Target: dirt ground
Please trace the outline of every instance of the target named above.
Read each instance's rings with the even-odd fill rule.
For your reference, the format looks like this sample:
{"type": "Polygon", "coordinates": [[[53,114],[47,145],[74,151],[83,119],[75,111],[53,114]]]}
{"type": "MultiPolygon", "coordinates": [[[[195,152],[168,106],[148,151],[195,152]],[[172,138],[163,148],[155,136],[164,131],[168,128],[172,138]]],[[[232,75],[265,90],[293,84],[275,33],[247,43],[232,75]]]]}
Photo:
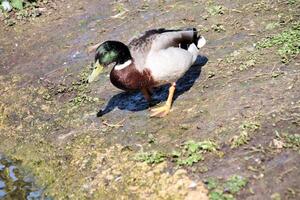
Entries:
{"type": "MultiPolygon", "coordinates": [[[[37,184],[45,190],[44,195],[56,199],[242,199],[300,199],[300,100],[299,81],[300,71],[299,52],[285,58],[280,52],[281,45],[275,45],[269,48],[256,48],[265,38],[284,33],[294,27],[299,51],[299,19],[300,4],[298,0],[274,1],[269,0],[237,1],[222,0],[218,1],[195,0],[191,1],[158,0],[152,1],[107,1],[107,0],[73,1],[57,1],[57,7],[49,13],[22,23],[8,26],[1,22],[0,29],[0,152],[17,163],[25,172],[33,175],[37,184]],[[197,63],[179,82],[171,113],[163,119],[150,118],[147,103],[140,93],[125,93],[113,87],[109,80],[109,69],[95,83],[87,84],[85,80],[91,69],[94,54],[87,54],[87,46],[110,39],[126,42],[131,38],[146,30],[159,27],[171,28],[196,27],[207,40],[207,44],[202,50],[197,63]],[[102,108],[103,117],[95,117],[102,108]]],[[[154,99],[159,104],[164,102],[167,95],[167,86],[155,90],[154,99]]]]}

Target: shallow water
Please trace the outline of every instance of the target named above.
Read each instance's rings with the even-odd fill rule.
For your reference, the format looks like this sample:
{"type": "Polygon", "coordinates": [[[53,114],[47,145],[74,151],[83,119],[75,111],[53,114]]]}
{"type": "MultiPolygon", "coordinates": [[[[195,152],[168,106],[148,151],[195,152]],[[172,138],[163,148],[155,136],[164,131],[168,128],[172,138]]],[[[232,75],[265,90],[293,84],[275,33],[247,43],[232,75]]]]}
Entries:
{"type": "Polygon", "coordinates": [[[15,200],[17,199],[20,200],[24,199],[31,200],[46,199],[50,200],[51,199],[44,196],[43,189],[36,187],[36,186],[33,181],[33,178],[29,176],[24,176],[19,168],[10,160],[6,158],[2,155],[0,153],[0,199],[15,200]]]}

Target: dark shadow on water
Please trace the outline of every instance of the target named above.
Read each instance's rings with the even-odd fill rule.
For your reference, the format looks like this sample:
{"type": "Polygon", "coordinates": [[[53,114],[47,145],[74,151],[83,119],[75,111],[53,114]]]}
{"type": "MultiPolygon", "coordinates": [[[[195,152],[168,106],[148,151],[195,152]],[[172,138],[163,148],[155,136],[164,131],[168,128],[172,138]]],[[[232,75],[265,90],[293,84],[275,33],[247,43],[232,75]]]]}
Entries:
{"type": "MultiPolygon", "coordinates": [[[[115,95],[111,98],[107,104],[104,109],[102,109],[97,113],[97,117],[100,117],[108,113],[117,107],[121,110],[138,111],[144,110],[149,108],[149,104],[145,99],[141,92],[122,92],[115,95]]],[[[208,62],[208,58],[204,56],[198,56],[196,61],[194,65],[176,82],[176,91],[174,97],[174,101],[182,94],[190,89],[200,75],[202,67],[208,62]]],[[[168,95],[168,91],[169,85],[165,85],[154,89],[152,97],[151,107],[161,102],[165,101],[168,95]]]]}

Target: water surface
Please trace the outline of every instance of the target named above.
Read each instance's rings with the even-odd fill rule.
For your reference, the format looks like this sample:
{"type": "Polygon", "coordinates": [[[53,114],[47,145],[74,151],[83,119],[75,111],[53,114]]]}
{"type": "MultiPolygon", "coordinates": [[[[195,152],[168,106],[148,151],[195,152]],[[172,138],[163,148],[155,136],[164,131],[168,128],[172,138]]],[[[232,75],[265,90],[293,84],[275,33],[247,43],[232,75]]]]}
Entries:
{"type": "Polygon", "coordinates": [[[15,199],[21,200],[25,199],[28,200],[51,199],[45,197],[42,189],[37,187],[34,183],[32,176],[26,175],[10,160],[4,156],[5,155],[0,154],[0,199],[11,200],[17,200],[15,199]]]}

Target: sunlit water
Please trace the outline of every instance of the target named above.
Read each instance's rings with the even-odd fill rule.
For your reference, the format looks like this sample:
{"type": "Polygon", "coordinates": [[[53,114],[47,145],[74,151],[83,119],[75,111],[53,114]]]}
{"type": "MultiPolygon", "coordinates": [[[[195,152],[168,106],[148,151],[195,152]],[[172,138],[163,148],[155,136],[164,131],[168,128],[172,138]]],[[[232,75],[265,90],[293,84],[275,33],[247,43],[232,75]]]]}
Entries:
{"type": "Polygon", "coordinates": [[[16,167],[12,161],[6,158],[2,155],[0,153],[0,199],[11,200],[37,200],[41,199],[50,200],[50,198],[45,197],[42,189],[37,187],[36,186],[33,181],[32,177],[28,176],[24,176],[18,168],[19,167],[16,167]]]}

